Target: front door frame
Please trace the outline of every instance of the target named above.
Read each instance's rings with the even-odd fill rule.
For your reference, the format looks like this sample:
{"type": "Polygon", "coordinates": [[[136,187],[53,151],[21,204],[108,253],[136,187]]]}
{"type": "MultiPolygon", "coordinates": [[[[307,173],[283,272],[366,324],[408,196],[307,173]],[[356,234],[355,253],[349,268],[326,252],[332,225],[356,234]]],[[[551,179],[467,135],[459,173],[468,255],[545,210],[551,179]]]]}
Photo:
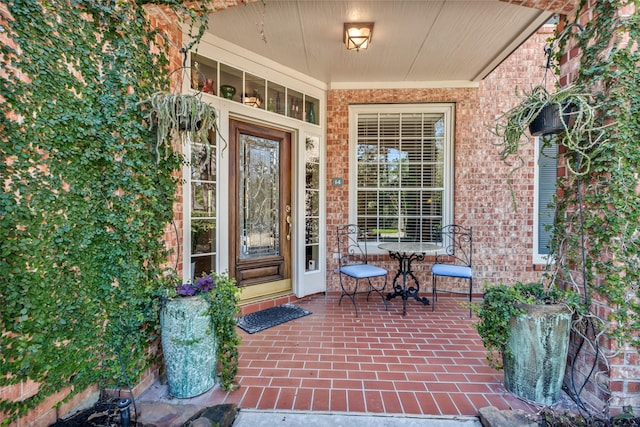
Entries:
{"type": "Polygon", "coordinates": [[[294,136],[293,132],[230,117],[229,124],[229,159],[230,163],[229,176],[229,274],[236,279],[240,287],[243,288],[242,299],[246,299],[271,295],[291,290],[292,260],[292,197],[292,143],[294,136]],[[240,196],[239,185],[239,143],[241,134],[248,134],[280,142],[280,198],[279,202],[280,220],[279,239],[280,255],[262,257],[258,260],[246,259],[241,259],[242,242],[240,238],[239,209],[240,196]]]}

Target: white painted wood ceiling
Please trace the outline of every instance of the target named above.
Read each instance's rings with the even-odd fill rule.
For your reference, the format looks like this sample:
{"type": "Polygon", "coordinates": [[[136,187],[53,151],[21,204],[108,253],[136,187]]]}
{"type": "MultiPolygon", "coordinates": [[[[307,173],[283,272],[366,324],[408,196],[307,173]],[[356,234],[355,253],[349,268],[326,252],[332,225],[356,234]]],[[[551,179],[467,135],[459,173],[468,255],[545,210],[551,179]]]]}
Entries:
{"type": "MultiPolygon", "coordinates": [[[[237,6],[211,14],[209,33],[248,51],[326,83],[330,87],[384,87],[393,84],[399,87],[410,86],[416,82],[445,85],[449,83],[467,84],[481,80],[537,29],[552,16],[549,12],[510,4],[496,0],[380,0],[358,1],[326,0],[266,0],[237,6]],[[375,22],[373,37],[368,51],[347,51],[343,43],[343,26],[344,22],[375,22]]],[[[543,46],[540,46],[542,65],[544,61],[543,46]]]]}

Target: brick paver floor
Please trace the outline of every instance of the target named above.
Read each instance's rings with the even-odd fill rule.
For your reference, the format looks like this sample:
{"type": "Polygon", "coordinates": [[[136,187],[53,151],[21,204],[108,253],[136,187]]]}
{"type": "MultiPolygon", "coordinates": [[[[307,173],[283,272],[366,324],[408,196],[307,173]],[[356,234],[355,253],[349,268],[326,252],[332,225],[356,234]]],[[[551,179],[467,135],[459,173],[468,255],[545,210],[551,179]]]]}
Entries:
{"type": "Polygon", "coordinates": [[[346,297],[339,306],[339,294],[319,294],[298,300],[293,303],[309,310],[314,314],[253,334],[248,334],[241,330],[240,362],[238,374],[239,389],[226,393],[216,387],[206,394],[194,399],[195,403],[211,406],[222,403],[236,403],[240,408],[268,410],[292,410],[425,415],[459,415],[476,416],[481,407],[494,406],[500,409],[533,409],[503,388],[503,373],[490,368],[486,360],[484,347],[472,324],[477,318],[469,318],[468,309],[460,305],[464,298],[439,297],[435,311],[412,299],[407,302],[407,315],[402,317],[402,301],[398,298],[390,300],[386,312],[380,298],[372,295],[368,302],[365,294],[356,296],[360,316],[355,318],[352,303],[346,297]]]}

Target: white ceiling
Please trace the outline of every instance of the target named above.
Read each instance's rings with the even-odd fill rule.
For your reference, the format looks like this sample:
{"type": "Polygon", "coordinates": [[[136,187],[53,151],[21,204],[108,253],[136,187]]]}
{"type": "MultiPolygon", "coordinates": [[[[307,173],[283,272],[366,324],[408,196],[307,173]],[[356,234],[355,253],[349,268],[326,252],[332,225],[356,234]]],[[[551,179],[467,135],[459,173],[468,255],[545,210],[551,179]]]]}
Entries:
{"type": "Polygon", "coordinates": [[[330,87],[371,87],[388,85],[392,82],[399,86],[443,82],[463,84],[480,81],[551,16],[550,12],[510,4],[496,0],[380,0],[358,1],[328,0],[264,0],[237,6],[211,14],[209,32],[233,44],[326,83],[330,87]],[[374,22],[372,42],[367,51],[347,51],[343,43],[343,26],[344,22],[374,22]]]}

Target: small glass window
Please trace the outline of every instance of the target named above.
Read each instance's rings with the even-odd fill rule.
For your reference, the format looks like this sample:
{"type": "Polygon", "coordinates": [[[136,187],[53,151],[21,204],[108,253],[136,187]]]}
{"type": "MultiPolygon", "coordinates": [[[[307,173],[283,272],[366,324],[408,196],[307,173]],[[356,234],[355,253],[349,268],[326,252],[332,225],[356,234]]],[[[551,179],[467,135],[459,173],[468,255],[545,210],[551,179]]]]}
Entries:
{"type": "MultiPolygon", "coordinates": [[[[190,204],[191,256],[191,278],[199,276],[204,272],[214,271],[216,266],[217,204],[216,184],[217,180],[216,155],[216,145],[200,144],[193,143],[191,147],[191,156],[190,160],[191,170],[190,204]]],[[[215,136],[211,135],[211,139],[215,141],[215,136]]]]}

